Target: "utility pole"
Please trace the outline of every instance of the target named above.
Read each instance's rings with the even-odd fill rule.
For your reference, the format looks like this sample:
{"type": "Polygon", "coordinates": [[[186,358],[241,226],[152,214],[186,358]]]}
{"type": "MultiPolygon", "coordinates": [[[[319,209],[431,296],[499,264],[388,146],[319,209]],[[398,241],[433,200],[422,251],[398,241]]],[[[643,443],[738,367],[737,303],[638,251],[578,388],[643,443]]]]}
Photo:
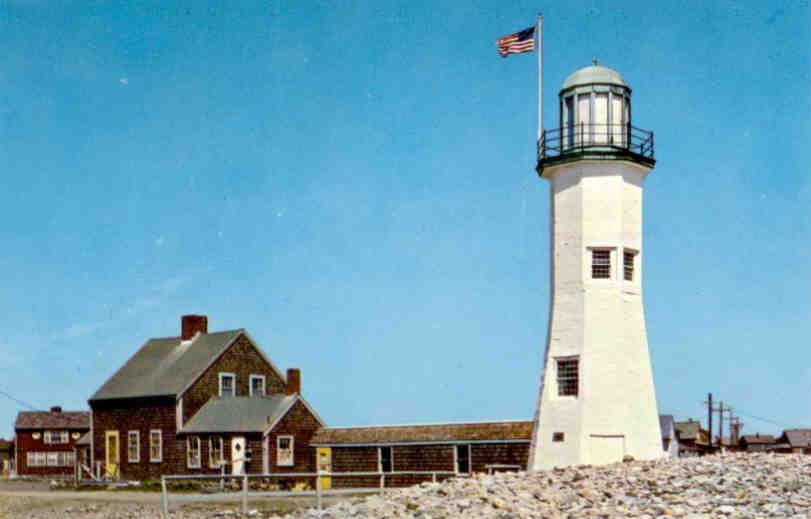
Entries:
{"type": "Polygon", "coordinates": [[[708,393],[708,397],[706,402],[708,405],[708,424],[709,442],[709,446],[711,449],[713,445],[712,436],[712,417],[713,413],[712,398],[712,393],[708,393]]]}
{"type": "Polygon", "coordinates": [[[718,410],[719,420],[719,449],[723,450],[723,433],[724,411],[724,406],[723,401],[720,401],[718,410]]]}

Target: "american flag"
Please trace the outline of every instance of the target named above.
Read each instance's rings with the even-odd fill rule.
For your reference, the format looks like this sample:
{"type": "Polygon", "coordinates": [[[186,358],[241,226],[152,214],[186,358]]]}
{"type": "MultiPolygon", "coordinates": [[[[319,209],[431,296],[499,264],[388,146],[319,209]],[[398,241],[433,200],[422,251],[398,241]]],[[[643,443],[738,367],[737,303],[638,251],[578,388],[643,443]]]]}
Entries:
{"type": "Polygon", "coordinates": [[[504,58],[511,54],[518,54],[533,51],[535,46],[534,37],[535,27],[531,27],[521,31],[505,36],[499,39],[497,43],[499,54],[504,58]]]}

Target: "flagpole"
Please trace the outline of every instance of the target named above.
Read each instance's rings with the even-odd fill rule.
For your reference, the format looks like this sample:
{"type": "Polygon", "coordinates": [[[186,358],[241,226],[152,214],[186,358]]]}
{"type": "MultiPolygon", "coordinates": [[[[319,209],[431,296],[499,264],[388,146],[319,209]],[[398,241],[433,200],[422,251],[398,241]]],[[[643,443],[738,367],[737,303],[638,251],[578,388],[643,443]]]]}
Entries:
{"type": "Polygon", "coordinates": [[[535,32],[536,42],[536,46],[538,57],[538,134],[537,139],[539,144],[541,139],[543,130],[542,111],[542,106],[543,102],[542,95],[543,71],[542,67],[543,43],[542,39],[543,19],[542,13],[539,13],[536,19],[536,28],[535,32]]]}

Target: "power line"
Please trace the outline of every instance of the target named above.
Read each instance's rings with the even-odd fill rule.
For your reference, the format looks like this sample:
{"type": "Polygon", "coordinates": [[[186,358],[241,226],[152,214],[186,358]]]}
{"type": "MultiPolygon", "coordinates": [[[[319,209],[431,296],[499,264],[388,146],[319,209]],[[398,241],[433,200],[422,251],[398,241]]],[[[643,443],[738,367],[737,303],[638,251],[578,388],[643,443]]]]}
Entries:
{"type": "Polygon", "coordinates": [[[747,417],[753,419],[763,422],[782,427],[787,428],[793,427],[783,422],[779,422],[769,419],[756,416],[737,409],[736,413],[747,417]]]}
{"type": "Polygon", "coordinates": [[[22,406],[34,411],[38,409],[34,406],[22,400],[17,398],[10,394],[0,389],[0,395],[4,396],[22,406]]]}

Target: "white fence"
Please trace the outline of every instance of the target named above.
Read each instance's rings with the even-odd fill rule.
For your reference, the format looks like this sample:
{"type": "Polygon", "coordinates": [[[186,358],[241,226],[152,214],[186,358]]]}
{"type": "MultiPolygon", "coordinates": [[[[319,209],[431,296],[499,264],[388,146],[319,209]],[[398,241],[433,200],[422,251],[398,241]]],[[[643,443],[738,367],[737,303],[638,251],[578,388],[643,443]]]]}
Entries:
{"type": "Polygon", "coordinates": [[[469,474],[460,474],[453,471],[394,471],[390,472],[311,472],[251,474],[235,475],[166,475],[161,477],[162,503],[163,519],[169,519],[169,491],[167,483],[171,481],[186,480],[220,480],[222,484],[227,479],[232,479],[242,480],[241,501],[241,510],[243,515],[247,517],[250,491],[249,479],[315,478],[315,491],[273,491],[253,492],[254,496],[271,497],[302,497],[315,496],[317,509],[322,510],[323,502],[323,496],[357,493],[383,492],[386,487],[386,479],[395,476],[429,476],[433,482],[437,482],[437,476],[465,477],[469,474]],[[379,485],[378,489],[368,488],[322,489],[322,481],[324,477],[334,478],[347,477],[379,477],[379,485]]]}

